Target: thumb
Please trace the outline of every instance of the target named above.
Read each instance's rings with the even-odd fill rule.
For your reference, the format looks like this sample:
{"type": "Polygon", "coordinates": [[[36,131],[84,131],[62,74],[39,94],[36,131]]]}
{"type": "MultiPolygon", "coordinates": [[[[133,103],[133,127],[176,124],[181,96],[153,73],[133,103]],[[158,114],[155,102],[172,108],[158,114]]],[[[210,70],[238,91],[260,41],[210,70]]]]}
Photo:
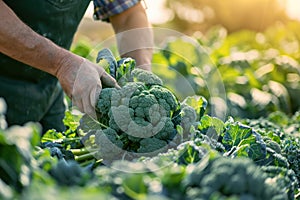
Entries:
{"type": "Polygon", "coordinates": [[[108,87],[113,87],[119,89],[120,89],[120,87],[115,79],[110,75],[106,72],[101,72],[103,73],[99,73],[99,74],[102,84],[108,87]]]}

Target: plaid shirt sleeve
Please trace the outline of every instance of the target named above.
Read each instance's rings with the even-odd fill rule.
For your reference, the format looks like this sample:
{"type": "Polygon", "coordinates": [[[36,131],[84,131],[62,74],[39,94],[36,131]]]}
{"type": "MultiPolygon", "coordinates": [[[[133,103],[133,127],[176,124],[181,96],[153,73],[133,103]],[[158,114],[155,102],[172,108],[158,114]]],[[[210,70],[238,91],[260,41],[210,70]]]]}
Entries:
{"type": "Polygon", "coordinates": [[[142,0],[93,0],[94,6],[94,19],[96,20],[109,21],[109,17],[121,13],[126,10],[140,2],[142,0]]]}

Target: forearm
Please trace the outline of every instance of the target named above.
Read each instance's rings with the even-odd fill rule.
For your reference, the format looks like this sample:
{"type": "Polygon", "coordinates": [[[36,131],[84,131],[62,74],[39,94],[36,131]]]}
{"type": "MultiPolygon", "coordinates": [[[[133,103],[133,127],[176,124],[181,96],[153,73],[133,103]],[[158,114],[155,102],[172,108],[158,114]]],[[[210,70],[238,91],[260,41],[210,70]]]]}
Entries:
{"type": "Polygon", "coordinates": [[[51,41],[33,31],[32,29],[22,22],[6,4],[2,1],[0,1],[0,43],[0,52],[19,61],[54,75],[56,75],[59,68],[63,62],[75,62],[65,58],[72,57],[80,63],[82,59],[72,54],[68,51],[56,45],[51,41]]]}
{"type": "Polygon", "coordinates": [[[137,5],[118,15],[111,17],[111,22],[116,33],[116,37],[117,39],[119,52],[122,57],[131,57],[135,59],[139,68],[142,68],[147,70],[151,70],[151,64],[153,49],[153,37],[152,30],[148,21],[147,16],[144,9],[140,3],[137,5]]]}

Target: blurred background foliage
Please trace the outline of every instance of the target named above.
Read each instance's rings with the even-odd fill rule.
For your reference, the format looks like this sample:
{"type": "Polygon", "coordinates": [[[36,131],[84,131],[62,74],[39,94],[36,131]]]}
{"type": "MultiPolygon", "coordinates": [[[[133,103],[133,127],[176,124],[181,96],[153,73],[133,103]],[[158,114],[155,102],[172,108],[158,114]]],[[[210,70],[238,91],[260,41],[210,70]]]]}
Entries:
{"type": "MultiPolygon", "coordinates": [[[[164,23],[153,24],[154,27],[161,27],[183,33],[177,37],[165,37],[156,49],[153,58],[153,71],[163,79],[166,86],[175,92],[180,100],[193,95],[202,95],[209,101],[208,109],[211,114],[223,118],[230,116],[245,118],[257,118],[265,116],[272,112],[279,110],[291,115],[300,109],[300,21],[290,19],[286,11],[286,0],[189,0],[185,1],[173,0],[165,0],[166,15],[157,11],[156,15],[168,16],[164,23]]],[[[113,30],[105,23],[102,27],[99,21],[90,26],[86,24],[92,24],[90,18],[80,26],[72,47],[72,51],[93,61],[101,48],[108,47],[118,56],[116,46],[107,46],[113,38],[113,30]],[[96,31],[105,33],[97,37],[96,31]],[[98,22],[99,26],[95,26],[98,22]]],[[[152,1],[147,1],[148,6],[152,1]]]]}
{"type": "Polygon", "coordinates": [[[158,51],[154,54],[153,63],[165,63],[156,67],[152,67],[154,72],[163,78],[168,87],[173,88],[175,93],[178,94],[180,99],[193,94],[202,95],[208,99],[211,107],[213,106],[218,117],[229,115],[237,117],[248,118],[256,118],[268,115],[271,111],[281,110],[288,114],[291,114],[300,109],[300,66],[299,35],[290,30],[300,30],[300,24],[291,22],[285,25],[275,25],[270,27],[263,32],[257,32],[249,30],[243,30],[232,33],[228,33],[225,28],[219,26],[211,28],[204,36],[198,37],[194,37],[200,45],[200,47],[186,41],[181,38],[177,38],[164,44],[164,48],[158,51]],[[194,90],[188,90],[190,86],[194,90]]]}
{"type": "Polygon", "coordinates": [[[279,21],[282,22],[287,22],[288,18],[285,7],[285,0],[271,0],[189,0],[185,1],[177,0],[166,0],[166,7],[172,11],[173,19],[166,24],[169,28],[173,28],[179,31],[184,32],[187,34],[191,34],[197,31],[205,31],[216,25],[221,25],[231,33],[243,29],[247,29],[257,31],[262,31],[279,21]]]}

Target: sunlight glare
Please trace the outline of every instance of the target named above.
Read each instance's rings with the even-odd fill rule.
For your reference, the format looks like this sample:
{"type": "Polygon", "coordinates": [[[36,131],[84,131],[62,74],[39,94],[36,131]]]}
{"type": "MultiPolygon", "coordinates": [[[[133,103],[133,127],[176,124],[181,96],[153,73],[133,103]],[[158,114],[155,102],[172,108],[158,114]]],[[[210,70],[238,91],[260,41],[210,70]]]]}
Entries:
{"type": "Polygon", "coordinates": [[[295,19],[300,20],[300,4],[299,0],[287,0],[287,6],[286,4],[287,9],[287,13],[291,18],[295,19]]]}

